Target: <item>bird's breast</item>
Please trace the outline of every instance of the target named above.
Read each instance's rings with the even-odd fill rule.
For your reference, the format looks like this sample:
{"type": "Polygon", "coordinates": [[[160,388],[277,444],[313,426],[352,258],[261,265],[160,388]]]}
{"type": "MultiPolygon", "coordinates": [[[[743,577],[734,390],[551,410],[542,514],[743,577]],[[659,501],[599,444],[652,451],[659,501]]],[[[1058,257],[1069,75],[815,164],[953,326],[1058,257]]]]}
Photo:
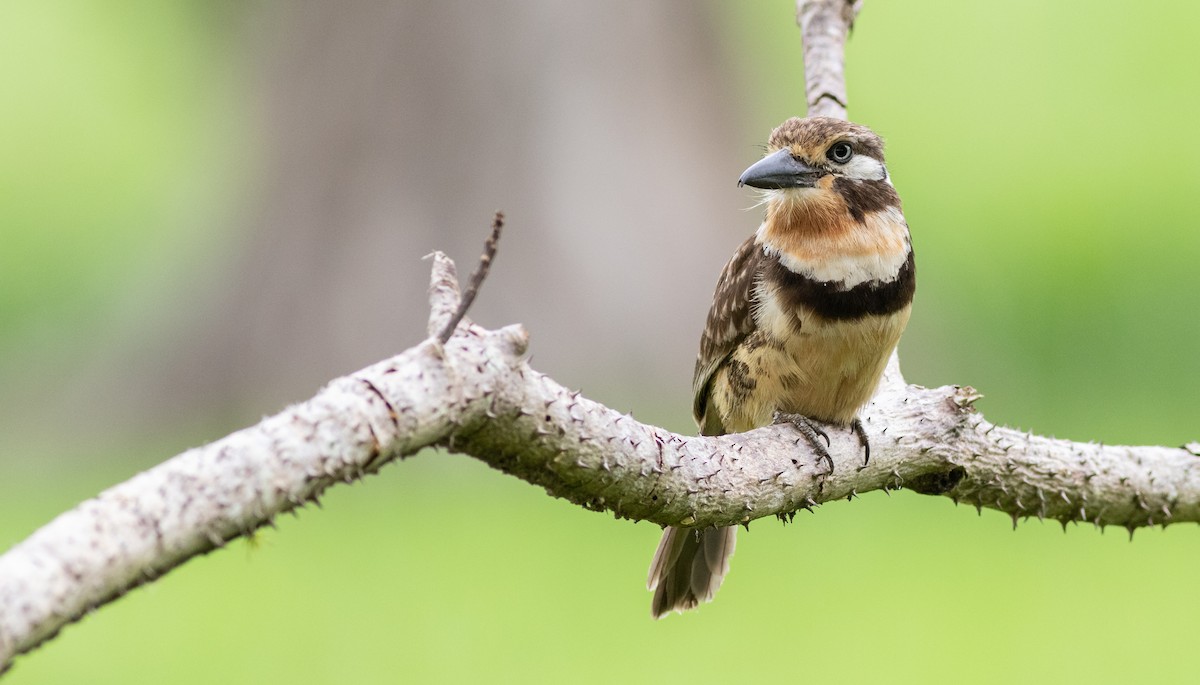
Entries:
{"type": "Polygon", "coordinates": [[[766,250],[752,294],[755,330],[737,348],[714,381],[714,399],[727,429],[746,430],[768,424],[775,411],[797,413],[824,421],[849,424],[874,393],[890,355],[897,344],[909,318],[915,285],[915,269],[911,251],[905,242],[904,260],[881,280],[875,279],[853,285],[835,281],[818,281],[790,270],[779,257],[766,250]]]}
{"type": "Polygon", "coordinates": [[[890,355],[907,324],[911,310],[911,296],[901,304],[884,312],[839,318],[825,316],[806,306],[794,307],[788,303],[789,298],[765,279],[756,286],[756,331],[730,357],[755,383],[752,393],[743,393],[741,424],[766,425],[774,411],[798,413],[818,419],[846,424],[873,395],[890,355]]]}
{"type": "Polygon", "coordinates": [[[759,228],[756,239],[767,255],[777,261],[789,271],[817,282],[835,283],[846,289],[872,281],[885,282],[895,279],[912,253],[908,228],[900,208],[895,206],[864,215],[861,221],[855,219],[846,211],[822,211],[820,204],[810,202],[797,209],[776,209],[759,228]]]}

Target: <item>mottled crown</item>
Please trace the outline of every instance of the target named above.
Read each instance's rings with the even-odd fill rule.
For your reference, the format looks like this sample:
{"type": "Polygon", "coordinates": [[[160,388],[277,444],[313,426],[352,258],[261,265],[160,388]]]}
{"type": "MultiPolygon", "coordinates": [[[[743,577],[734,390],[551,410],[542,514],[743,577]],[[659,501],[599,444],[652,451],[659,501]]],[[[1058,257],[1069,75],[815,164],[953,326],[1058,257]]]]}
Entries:
{"type": "Polygon", "coordinates": [[[769,151],[775,151],[787,147],[792,149],[794,153],[804,152],[813,157],[823,156],[825,150],[834,143],[843,140],[851,143],[856,153],[866,155],[883,162],[884,158],[883,150],[884,146],[883,139],[867,127],[840,119],[825,117],[800,118],[794,117],[786,120],[773,130],[768,141],[769,151]]]}

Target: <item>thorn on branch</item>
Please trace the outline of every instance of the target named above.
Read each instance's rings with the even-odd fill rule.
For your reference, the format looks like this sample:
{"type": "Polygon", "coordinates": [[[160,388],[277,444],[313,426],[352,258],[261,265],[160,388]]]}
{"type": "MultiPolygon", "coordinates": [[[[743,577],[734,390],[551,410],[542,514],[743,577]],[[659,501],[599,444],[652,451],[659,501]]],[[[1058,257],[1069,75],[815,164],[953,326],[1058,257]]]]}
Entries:
{"type": "Polygon", "coordinates": [[[444,345],[448,341],[474,301],[480,286],[488,274],[491,263],[496,253],[498,242],[504,223],[504,214],[498,210],[493,216],[492,230],[485,244],[485,248],[478,265],[470,278],[466,289],[463,293],[457,308],[436,338],[444,345]]]}

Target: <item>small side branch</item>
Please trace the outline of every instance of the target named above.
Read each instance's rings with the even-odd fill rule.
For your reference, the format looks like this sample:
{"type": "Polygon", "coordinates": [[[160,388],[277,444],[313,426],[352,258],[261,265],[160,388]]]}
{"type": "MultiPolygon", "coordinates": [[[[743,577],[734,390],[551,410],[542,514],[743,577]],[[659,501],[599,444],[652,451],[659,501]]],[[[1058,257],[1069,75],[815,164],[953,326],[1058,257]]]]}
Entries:
{"type": "Polygon", "coordinates": [[[476,268],[472,275],[457,307],[436,337],[438,341],[444,344],[449,340],[455,329],[462,320],[473,303],[478,292],[479,288],[489,271],[497,249],[498,243],[504,222],[504,216],[502,212],[498,211],[494,214],[491,233],[485,243],[484,251],[476,268]]]}

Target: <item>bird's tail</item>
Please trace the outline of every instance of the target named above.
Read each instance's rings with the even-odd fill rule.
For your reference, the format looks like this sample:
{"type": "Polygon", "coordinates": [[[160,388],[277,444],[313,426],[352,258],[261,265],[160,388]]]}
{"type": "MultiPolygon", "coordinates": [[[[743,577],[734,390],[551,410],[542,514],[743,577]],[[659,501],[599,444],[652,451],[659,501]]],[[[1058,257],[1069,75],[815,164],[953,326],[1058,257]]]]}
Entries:
{"type": "Polygon", "coordinates": [[[657,619],[672,611],[682,612],[712,599],[729,569],[729,562],[734,552],[736,527],[709,528],[701,530],[687,528],[667,527],[651,563],[648,580],[648,588],[655,591],[652,602],[652,615],[657,619]]]}

